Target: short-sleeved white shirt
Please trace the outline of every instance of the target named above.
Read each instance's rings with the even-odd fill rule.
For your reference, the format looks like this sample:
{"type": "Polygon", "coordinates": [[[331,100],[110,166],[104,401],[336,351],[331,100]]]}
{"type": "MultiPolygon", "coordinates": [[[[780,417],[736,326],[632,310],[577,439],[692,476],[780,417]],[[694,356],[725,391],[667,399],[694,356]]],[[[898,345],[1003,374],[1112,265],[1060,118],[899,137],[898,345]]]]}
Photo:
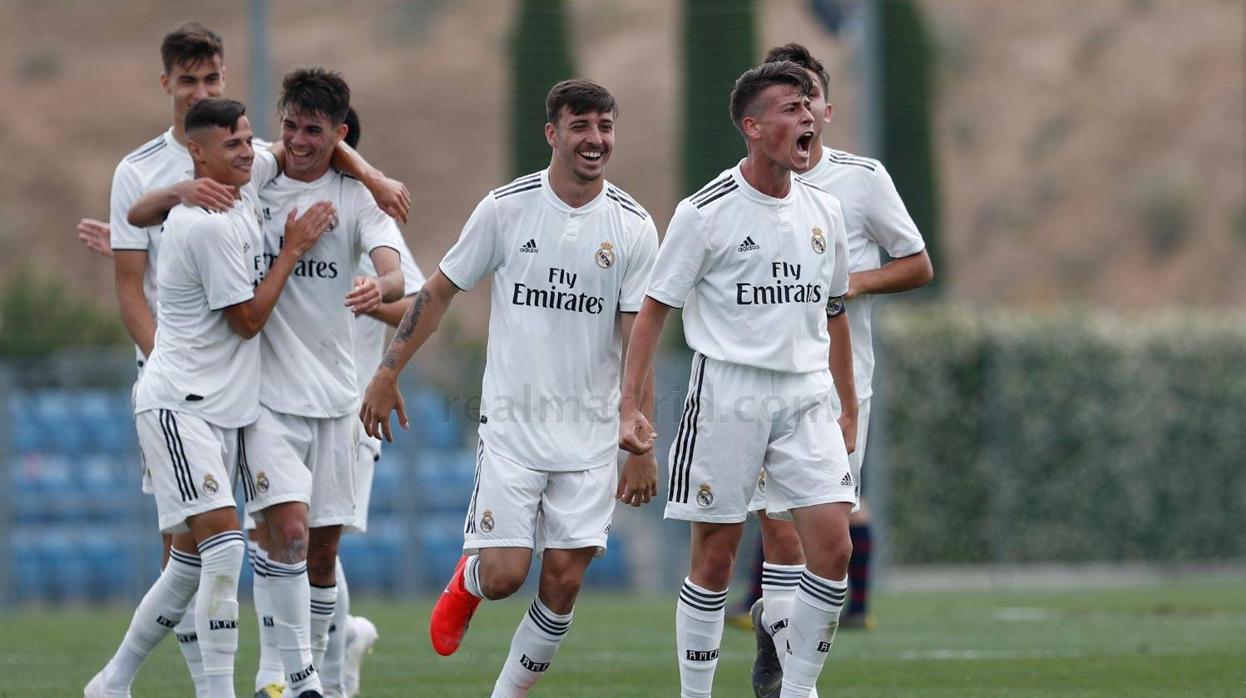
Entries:
{"type": "MultiPolygon", "coordinates": [[[[139,250],[147,252],[148,257],[144,280],[144,293],[153,318],[157,315],[157,287],[156,274],[161,237],[161,226],[139,227],[129,224],[127,218],[129,210],[136,200],[151,190],[170,186],[189,178],[194,166],[186,147],[175,139],[171,128],[129,154],[119,162],[114,172],[110,197],[110,243],[113,250],[139,250]]],[[[141,362],[146,358],[136,346],[137,357],[141,362]]]]}
{"type": "Polygon", "coordinates": [[[600,194],[585,205],[574,209],[558,198],[549,184],[547,169],[494,190],[479,203],[457,241],[441,261],[440,271],[459,288],[469,290],[490,271],[493,275],[489,337],[481,403],[480,438],[493,453],[531,469],[549,471],[585,470],[614,462],[617,453],[618,403],[622,341],[617,312],[638,312],[657,247],[656,229],[648,213],[624,192],[606,181],[600,194]]]}
{"type": "MultiPolygon", "coordinates": [[[[839,199],[846,227],[850,273],[878,269],[881,265],[880,250],[885,250],[893,259],[920,253],[925,247],[925,243],[899,195],[889,174],[879,161],[824,147],[822,159],[802,176],[822,187],[839,199]]],[[[858,399],[863,401],[872,395],[872,376],[875,362],[872,343],[871,313],[874,295],[862,295],[848,302],[845,307],[849,318],[854,358],[854,379],[858,399]]]]}
{"type": "Polygon", "coordinates": [[[359,181],[331,169],[314,182],[303,182],[281,175],[260,189],[266,259],[271,263],[281,251],[287,214],[296,208],[299,216],[318,201],[330,201],[337,211],[337,222],[298,262],[260,336],[264,362],[260,396],[261,404],[275,412],[313,418],[341,417],[358,410],[359,402],[353,343],[353,314],[345,305],[345,296],[351,291],[359,256],[383,246],[398,250],[402,236],[393,220],[378,208],[372,196],[359,181]]]}
{"type": "Polygon", "coordinates": [[[677,206],[655,263],[648,295],[669,306],[683,308],[684,333],[689,347],[713,359],[775,371],[798,373],[827,370],[829,341],[826,325],[828,300],[845,294],[848,288],[846,240],[839,203],[833,196],[799,176],[793,175],[788,195],[781,199],[762,194],[747,183],[736,165],[677,206]]]}
{"type": "MultiPolygon", "coordinates": [[[[246,185],[231,211],[216,214],[202,208],[180,205],[171,210],[163,226],[163,248],[157,272],[159,302],[155,347],[139,380],[135,398],[135,413],[161,408],[194,414],[222,428],[239,428],[255,421],[259,410],[260,350],[258,339],[245,340],[230,328],[222,310],[253,298],[263,262],[259,204],[253,185],[246,185]]],[[[271,154],[257,152],[252,181],[262,181],[277,170],[271,154]]]]}
{"type": "MultiPolygon", "coordinates": [[[[359,315],[354,320],[354,356],[357,378],[357,384],[360,394],[364,391],[382,360],[385,348],[385,336],[388,325],[384,322],[367,315],[359,315]]],[[[400,250],[400,262],[404,280],[404,296],[409,296],[419,291],[427,279],[418,267],[405,241],[399,238],[400,250]]],[[[359,257],[356,274],[362,276],[376,276],[376,270],[369,255],[364,254],[359,257]]]]}

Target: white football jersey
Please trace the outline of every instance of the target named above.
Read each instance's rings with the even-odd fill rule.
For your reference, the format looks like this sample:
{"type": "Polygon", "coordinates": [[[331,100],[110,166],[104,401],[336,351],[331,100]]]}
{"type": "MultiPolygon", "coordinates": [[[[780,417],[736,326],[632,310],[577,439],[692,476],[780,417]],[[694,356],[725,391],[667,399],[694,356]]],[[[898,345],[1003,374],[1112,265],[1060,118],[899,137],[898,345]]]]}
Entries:
{"type": "MultiPolygon", "coordinates": [[[[822,159],[802,176],[825,189],[839,199],[847,233],[849,272],[869,271],[881,267],[880,250],[885,250],[893,259],[920,253],[925,247],[925,243],[899,195],[889,174],[879,161],[824,147],[822,159]]],[[[858,400],[864,400],[872,396],[872,376],[875,362],[872,341],[871,315],[874,296],[867,294],[846,302],[853,346],[854,378],[858,400]]]]}
{"type": "Polygon", "coordinates": [[[300,215],[318,201],[330,201],[338,214],[334,225],[297,263],[260,337],[264,361],[260,398],[262,404],[275,412],[313,418],[341,417],[358,410],[360,398],[354,361],[353,316],[344,299],[352,288],[359,257],[380,247],[401,248],[401,235],[394,221],[377,206],[372,196],[360,181],[331,169],[314,182],[303,182],[281,175],[260,189],[266,259],[270,265],[282,249],[287,214],[295,208],[300,215]]]}
{"type": "MultiPolygon", "coordinates": [[[[239,428],[254,422],[259,412],[260,348],[258,339],[245,340],[231,329],[221,310],[252,299],[263,269],[263,254],[259,204],[253,183],[241,188],[241,197],[230,211],[216,214],[202,208],[180,205],[171,210],[163,228],[163,251],[157,271],[159,302],[155,349],[139,379],[135,399],[135,414],[159,408],[194,414],[221,428],[239,428]]],[[[271,154],[257,152],[252,181],[264,181],[277,171],[271,154]]]]}
{"type": "Polygon", "coordinates": [[[770,370],[797,373],[828,370],[827,305],[830,299],[844,295],[848,288],[848,258],[843,219],[837,199],[800,176],[793,175],[788,195],[781,199],[767,196],[746,183],[738,164],[677,206],[655,263],[648,295],[669,306],[683,309],[684,332],[688,347],[713,359],[770,370]]]}
{"type": "MultiPolygon", "coordinates": [[[[176,141],[171,129],[130,153],[118,163],[114,173],[110,197],[110,245],[115,250],[146,250],[148,257],[144,280],[144,294],[153,317],[157,316],[157,282],[156,277],[161,236],[161,225],[142,228],[128,224],[127,217],[129,210],[136,200],[151,190],[167,187],[192,177],[193,164],[186,146],[176,141]]],[[[137,358],[141,363],[146,359],[136,345],[137,358]]]]}
{"type": "Polygon", "coordinates": [[[531,469],[549,471],[586,470],[616,461],[621,345],[618,312],[638,312],[657,247],[657,231],[648,213],[624,192],[606,181],[599,196],[579,208],[570,207],[553,192],[545,169],[494,190],[481,201],[466,224],[460,238],[441,261],[440,271],[460,289],[469,290],[486,274],[493,272],[491,310],[479,429],[482,441],[493,453],[531,469]]]}

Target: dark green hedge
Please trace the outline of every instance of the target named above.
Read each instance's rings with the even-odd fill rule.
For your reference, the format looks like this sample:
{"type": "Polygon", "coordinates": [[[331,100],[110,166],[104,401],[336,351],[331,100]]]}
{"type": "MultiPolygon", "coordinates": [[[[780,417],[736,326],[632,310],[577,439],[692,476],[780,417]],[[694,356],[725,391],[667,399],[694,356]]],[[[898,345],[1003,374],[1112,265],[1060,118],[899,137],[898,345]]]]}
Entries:
{"type": "Polygon", "coordinates": [[[893,559],[901,564],[932,563],[1067,561],[1204,561],[1246,558],[1246,323],[1239,317],[1120,317],[967,312],[924,306],[887,313],[880,324],[881,389],[876,410],[885,431],[874,435],[884,441],[893,559]]]}

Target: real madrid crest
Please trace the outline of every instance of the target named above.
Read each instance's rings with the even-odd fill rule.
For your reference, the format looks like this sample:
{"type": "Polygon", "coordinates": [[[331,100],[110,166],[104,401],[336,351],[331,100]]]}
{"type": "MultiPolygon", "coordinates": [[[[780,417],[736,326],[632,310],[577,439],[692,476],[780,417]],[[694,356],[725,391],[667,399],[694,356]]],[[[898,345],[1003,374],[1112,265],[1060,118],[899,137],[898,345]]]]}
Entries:
{"type": "Polygon", "coordinates": [[[483,512],[480,522],[480,528],[482,532],[489,533],[493,530],[495,523],[491,510],[487,509],[483,512]]]}
{"type": "Polygon", "coordinates": [[[714,498],[711,486],[703,482],[699,487],[696,497],[697,505],[703,508],[707,508],[712,505],[714,498]]]}
{"type": "Polygon", "coordinates": [[[826,241],[824,233],[821,228],[816,226],[812,228],[811,241],[812,249],[818,254],[823,254],[826,250],[826,241]]]}
{"type": "Polygon", "coordinates": [[[216,480],[211,474],[206,474],[202,484],[203,489],[209,494],[214,494],[218,492],[219,486],[216,480]]]}
{"type": "Polygon", "coordinates": [[[594,256],[595,261],[598,266],[603,269],[607,269],[614,265],[616,257],[612,244],[608,241],[602,243],[596,252],[594,256]]]}
{"type": "Polygon", "coordinates": [[[264,493],[268,490],[270,485],[269,480],[265,473],[261,470],[256,479],[256,490],[260,493],[264,493]]]}

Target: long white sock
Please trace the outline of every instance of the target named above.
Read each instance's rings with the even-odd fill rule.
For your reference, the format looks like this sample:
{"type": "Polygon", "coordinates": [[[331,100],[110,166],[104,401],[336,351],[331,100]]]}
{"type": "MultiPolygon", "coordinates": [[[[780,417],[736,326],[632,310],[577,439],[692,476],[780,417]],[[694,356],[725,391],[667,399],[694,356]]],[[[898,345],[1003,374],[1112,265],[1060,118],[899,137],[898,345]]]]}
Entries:
{"type": "Polygon", "coordinates": [[[554,613],[537,598],[521,620],[512,639],[508,656],[493,690],[492,698],[523,698],[549,667],[572,622],[572,612],[564,615],[554,613]]]}
{"type": "Polygon", "coordinates": [[[762,573],[762,597],[764,601],[763,621],[772,639],[781,664],[785,661],[788,636],[788,626],[797,588],[804,565],[781,565],[763,562],[762,573]]]}
{"type": "Polygon", "coordinates": [[[255,688],[257,692],[267,685],[285,683],[281,654],[278,648],[277,635],[272,610],[268,575],[262,563],[267,560],[267,555],[255,541],[248,541],[248,553],[253,572],[253,598],[259,629],[259,663],[255,681],[255,688]]]}
{"type": "Polygon", "coordinates": [[[174,636],[187,667],[194,686],[196,698],[208,698],[203,670],[202,658],[199,646],[195,623],[195,599],[193,595],[188,604],[186,612],[173,630],[174,636]]]}
{"type": "Polygon", "coordinates": [[[677,648],[681,687],[681,698],[710,698],[724,624],[727,590],[712,591],[699,587],[686,578],[680,591],[676,616],[677,648]]]}
{"type": "Polygon", "coordinates": [[[337,591],[336,585],[322,586],[311,584],[310,589],[310,623],[313,663],[319,671],[323,665],[327,648],[329,629],[335,614],[337,591]]]}
{"type": "Polygon", "coordinates": [[[832,646],[840,614],[847,592],[847,579],[835,581],[819,577],[806,569],[802,574],[797,591],[789,625],[788,647],[781,693],[781,698],[807,698],[813,690],[832,646]]]}
{"type": "Polygon", "coordinates": [[[479,574],[479,555],[470,555],[466,561],[464,571],[464,584],[465,588],[469,593],[478,598],[484,599],[485,597],[480,587],[479,574]]]}
{"type": "Polygon", "coordinates": [[[213,698],[230,698],[234,696],[234,664],[238,643],[238,613],[237,590],[246,548],[246,538],[240,530],[231,530],[214,535],[198,544],[202,566],[196,605],[196,626],[202,658],[207,694],[213,698]]]}
{"type": "Polygon", "coordinates": [[[296,696],[307,690],[323,691],[321,681],[312,659],[310,635],[310,591],[305,562],[289,564],[270,559],[261,560],[268,578],[270,601],[274,622],[274,629],[285,675],[285,682],[290,692],[296,696]]]}
{"type": "Polygon", "coordinates": [[[336,695],[343,692],[344,680],[343,672],[349,614],[349,590],[339,556],[336,563],[337,596],[334,615],[328,631],[328,642],[323,665],[320,669],[322,680],[326,695],[336,695]]]}
{"type": "Polygon", "coordinates": [[[122,641],[116,652],[104,669],[105,690],[127,694],[141,664],[155,647],[175,626],[185,613],[190,600],[198,587],[200,576],[200,558],[174,550],[162,573],[140,602],[122,641]]]}

